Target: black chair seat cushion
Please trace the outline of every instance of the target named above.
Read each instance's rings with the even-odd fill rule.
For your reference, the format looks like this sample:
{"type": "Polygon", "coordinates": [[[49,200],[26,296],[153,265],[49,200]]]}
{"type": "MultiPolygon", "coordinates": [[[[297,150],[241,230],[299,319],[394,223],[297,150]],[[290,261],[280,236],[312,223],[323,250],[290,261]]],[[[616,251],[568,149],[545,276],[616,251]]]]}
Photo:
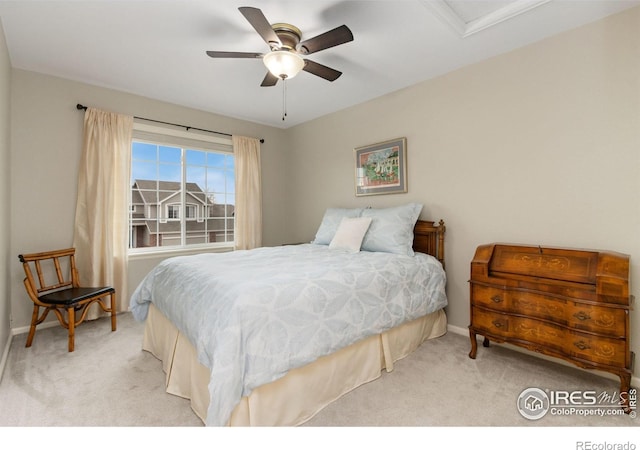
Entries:
{"type": "Polygon", "coordinates": [[[80,287],[78,288],[71,288],[49,293],[39,297],[41,302],[45,303],[65,305],[70,305],[94,297],[110,294],[115,292],[115,289],[111,287],[80,287]]]}

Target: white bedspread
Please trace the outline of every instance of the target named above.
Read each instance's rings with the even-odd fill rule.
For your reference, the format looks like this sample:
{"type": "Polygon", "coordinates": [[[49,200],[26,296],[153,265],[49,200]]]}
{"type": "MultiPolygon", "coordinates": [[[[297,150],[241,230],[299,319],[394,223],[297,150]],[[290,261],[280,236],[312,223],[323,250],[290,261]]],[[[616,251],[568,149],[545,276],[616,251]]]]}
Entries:
{"type": "Polygon", "coordinates": [[[166,259],[150,272],[136,289],[130,301],[130,309],[137,320],[145,320],[150,301],[154,303],[192,343],[202,364],[211,369],[209,389],[211,399],[207,416],[207,425],[221,426],[226,424],[235,405],[256,387],[284,376],[290,369],[299,367],[373,334],[378,334],[402,323],[433,312],[448,305],[445,291],[446,277],[441,265],[434,257],[418,253],[414,257],[375,252],[345,253],[322,245],[304,244],[293,246],[269,247],[225,253],[210,253],[166,259]]]}

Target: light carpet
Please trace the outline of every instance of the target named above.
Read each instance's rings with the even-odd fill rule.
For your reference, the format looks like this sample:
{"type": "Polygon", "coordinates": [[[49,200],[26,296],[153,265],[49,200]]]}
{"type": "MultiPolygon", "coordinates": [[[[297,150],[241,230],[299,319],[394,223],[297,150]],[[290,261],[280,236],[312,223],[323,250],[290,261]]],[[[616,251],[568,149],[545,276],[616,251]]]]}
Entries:
{"type": "MultiPolygon", "coordinates": [[[[416,352],[396,363],[393,373],[383,372],[381,378],[358,388],[330,405],[306,423],[305,427],[567,427],[637,427],[640,422],[629,415],[548,415],[536,421],[523,418],[516,406],[517,398],[524,389],[534,387],[544,390],[585,391],[616,394],[619,388],[619,381],[496,345],[486,348],[479,344],[477,359],[468,358],[469,338],[450,332],[443,337],[424,343],[416,352]]],[[[202,423],[190,409],[189,401],[166,393],[160,361],[141,349],[143,326],[127,313],[118,316],[118,330],[111,333],[108,318],[84,323],[76,331],[75,353],[67,352],[66,330],[59,326],[37,330],[32,348],[25,348],[26,334],[14,336],[0,387],[0,426],[21,427],[100,426],[121,427],[202,427],[202,423]]]]}

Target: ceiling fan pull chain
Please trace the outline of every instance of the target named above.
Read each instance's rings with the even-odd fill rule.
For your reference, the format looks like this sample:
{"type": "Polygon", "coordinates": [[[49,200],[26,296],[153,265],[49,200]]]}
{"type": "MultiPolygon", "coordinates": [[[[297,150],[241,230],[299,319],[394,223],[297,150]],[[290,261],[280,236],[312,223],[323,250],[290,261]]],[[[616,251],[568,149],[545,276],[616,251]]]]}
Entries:
{"type": "Polygon", "coordinates": [[[282,105],[283,112],[282,121],[285,121],[286,115],[287,117],[286,104],[286,78],[283,78],[283,107],[282,105]]]}

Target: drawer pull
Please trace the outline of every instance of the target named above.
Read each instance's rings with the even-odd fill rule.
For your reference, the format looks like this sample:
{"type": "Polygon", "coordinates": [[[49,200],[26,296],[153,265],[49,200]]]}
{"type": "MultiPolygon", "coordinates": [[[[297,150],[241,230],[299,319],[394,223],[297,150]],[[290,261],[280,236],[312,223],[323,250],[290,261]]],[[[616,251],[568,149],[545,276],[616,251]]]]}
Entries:
{"type": "Polygon", "coordinates": [[[495,303],[501,303],[503,299],[502,298],[500,295],[496,295],[492,297],[491,296],[491,300],[495,303]]]}
{"type": "Polygon", "coordinates": [[[577,319],[582,321],[591,319],[591,317],[589,314],[582,311],[578,311],[580,312],[574,314],[573,317],[577,318],[577,319]]]}
{"type": "Polygon", "coordinates": [[[581,350],[583,350],[583,351],[591,348],[588,344],[583,341],[577,341],[579,342],[574,342],[574,345],[581,350]]]}
{"type": "Polygon", "coordinates": [[[497,328],[501,328],[505,325],[501,322],[496,320],[492,322],[495,327],[497,328]]]}

